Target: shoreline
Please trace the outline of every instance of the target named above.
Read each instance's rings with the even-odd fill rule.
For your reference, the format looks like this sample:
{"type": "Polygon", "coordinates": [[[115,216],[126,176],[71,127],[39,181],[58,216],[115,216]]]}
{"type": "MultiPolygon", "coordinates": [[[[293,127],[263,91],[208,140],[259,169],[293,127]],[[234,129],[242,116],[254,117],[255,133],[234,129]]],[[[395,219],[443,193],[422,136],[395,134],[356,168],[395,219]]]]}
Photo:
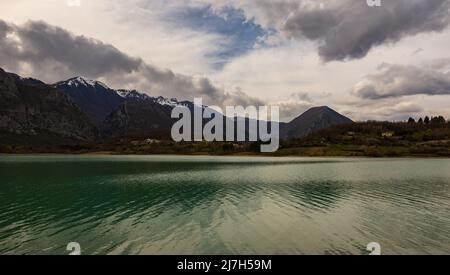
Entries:
{"type": "Polygon", "coordinates": [[[383,159],[412,159],[410,160],[419,159],[450,159],[450,157],[444,156],[385,156],[381,157],[363,156],[341,156],[337,155],[327,156],[318,156],[296,155],[275,155],[249,154],[228,154],[224,155],[210,154],[144,154],[131,154],[110,152],[102,151],[97,152],[79,153],[0,153],[0,157],[5,156],[82,156],[86,157],[105,156],[105,157],[110,156],[124,157],[125,156],[134,156],[149,157],[153,156],[186,157],[215,157],[232,158],[230,157],[239,158],[251,158],[249,157],[258,158],[287,158],[320,159],[324,158],[329,159],[368,159],[372,160],[383,159]]]}

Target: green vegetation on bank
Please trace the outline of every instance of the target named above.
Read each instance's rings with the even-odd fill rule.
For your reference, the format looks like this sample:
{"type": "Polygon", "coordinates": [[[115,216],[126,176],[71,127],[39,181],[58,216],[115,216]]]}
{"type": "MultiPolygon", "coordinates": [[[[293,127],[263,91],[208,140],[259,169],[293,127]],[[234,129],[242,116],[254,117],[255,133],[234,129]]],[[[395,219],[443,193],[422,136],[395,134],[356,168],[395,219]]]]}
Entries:
{"type": "Polygon", "coordinates": [[[247,143],[213,142],[182,142],[178,143],[168,140],[163,140],[139,138],[124,138],[94,143],[65,146],[39,146],[31,144],[25,142],[19,145],[0,145],[0,153],[90,153],[101,152],[111,154],[170,154],[193,155],[256,155],[279,156],[304,156],[319,157],[332,156],[365,157],[450,157],[450,124],[443,117],[427,118],[416,121],[412,119],[407,122],[381,122],[373,121],[334,126],[311,134],[303,138],[280,142],[280,148],[277,152],[269,154],[259,154],[260,142],[247,143]]]}
{"type": "Polygon", "coordinates": [[[409,156],[432,157],[450,157],[450,125],[441,115],[440,117],[420,119],[417,123],[412,118],[407,122],[379,122],[373,121],[356,123],[336,126],[311,134],[304,138],[287,142],[283,146],[276,154],[281,155],[327,156],[358,156],[381,157],[405,157],[409,156]]]}

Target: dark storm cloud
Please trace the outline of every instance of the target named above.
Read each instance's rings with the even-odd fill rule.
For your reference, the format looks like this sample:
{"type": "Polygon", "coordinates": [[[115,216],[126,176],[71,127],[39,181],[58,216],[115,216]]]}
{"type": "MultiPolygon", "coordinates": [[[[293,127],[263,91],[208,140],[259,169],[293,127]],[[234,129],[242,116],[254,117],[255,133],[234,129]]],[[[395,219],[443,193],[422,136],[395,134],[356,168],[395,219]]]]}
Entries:
{"type": "Polygon", "coordinates": [[[422,67],[387,64],[383,64],[376,74],[369,75],[363,80],[356,85],[353,89],[353,94],[361,98],[368,99],[379,99],[406,96],[425,94],[423,95],[450,95],[450,73],[445,71],[436,70],[431,67],[422,67]]]}
{"type": "Polygon", "coordinates": [[[130,57],[124,54],[114,47],[96,40],[82,36],[76,36],[61,28],[52,26],[40,21],[31,21],[22,26],[17,26],[0,21],[0,43],[9,45],[8,53],[11,57],[5,62],[13,64],[23,62],[29,63],[32,66],[39,67],[40,64],[58,63],[75,74],[84,74],[94,77],[98,77],[110,72],[121,72],[128,73],[139,68],[142,63],[142,60],[130,57]],[[6,32],[2,31],[5,27],[6,25],[6,32]]]}
{"type": "Polygon", "coordinates": [[[17,45],[13,37],[9,37],[13,31],[12,26],[0,20],[0,62],[12,69],[17,69],[16,58],[17,49],[17,45]]]}
{"type": "Polygon", "coordinates": [[[6,36],[7,33],[11,31],[11,26],[5,22],[1,20],[0,21],[0,37],[2,37],[6,36]]]}
{"type": "Polygon", "coordinates": [[[54,82],[78,75],[84,76],[95,79],[100,78],[106,82],[117,87],[126,87],[140,89],[154,94],[191,100],[196,96],[204,97],[207,104],[215,104],[219,105],[225,102],[231,104],[236,101],[240,103],[252,103],[256,100],[240,92],[228,93],[214,85],[208,78],[202,77],[197,78],[185,75],[177,74],[170,70],[164,70],[148,64],[139,58],[130,57],[113,46],[94,39],[75,35],[62,28],[53,26],[41,21],[31,21],[21,26],[10,24],[0,20],[0,67],[20,74],[23,68],[33,76],[48,82],[54,82]]]}
{"type": "Polygon", "coordinates": [[[344,0],[340,1],[330,0],[324,0],[322,8],[304,6],[291,13],[282,28],[287,35],[293,38],[305,38],[319,41],[319,54],[324,61],[355,59],[364,57],[375,46],[399,41],[403,37],[427,32],[442,31],[450,24],[450,0],[408,0],[382,1],[382,7],[369,7],[365,0],[344,0]]]}

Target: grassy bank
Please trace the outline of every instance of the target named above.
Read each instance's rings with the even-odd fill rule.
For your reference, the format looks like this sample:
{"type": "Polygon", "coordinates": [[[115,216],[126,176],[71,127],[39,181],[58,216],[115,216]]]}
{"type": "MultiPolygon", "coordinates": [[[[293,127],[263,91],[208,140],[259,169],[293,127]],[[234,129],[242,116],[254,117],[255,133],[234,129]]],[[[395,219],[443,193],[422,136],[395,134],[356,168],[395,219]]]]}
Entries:
{"type": "Polygon", "coordinates": [[[0,143],[0,153],[19,154],[43,153],[78,154],[92,154],[96,153],[109,154],[134,154],[138,155],[155,154],[186,155],[240,155],[263,156],[295,156],[318,157],[450,157],[450,123],[401,123],[379,122],[365,122],[332,127],[295,140],[281,141],[279,150],[274,153],[264,154],[259,153],[261,142],[174,142],[170,140],[162,140],[143,138],[123,138],[65,145],[61,142],[58,146],[56,143],[34,143],[24,140],[14,143],[0,143]]]}

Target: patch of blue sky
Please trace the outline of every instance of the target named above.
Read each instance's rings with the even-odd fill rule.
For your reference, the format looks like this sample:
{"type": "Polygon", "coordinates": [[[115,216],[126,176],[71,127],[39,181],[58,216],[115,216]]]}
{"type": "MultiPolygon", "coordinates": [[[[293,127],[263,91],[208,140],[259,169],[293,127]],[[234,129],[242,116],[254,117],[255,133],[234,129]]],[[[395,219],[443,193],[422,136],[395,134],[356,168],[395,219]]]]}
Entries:
{"type": "Polygon", "coordinates": [[[207,55],[217,61],[213,64],[216,68],[220,68],[230,60],[234,58],[242,55],[253,49],[259,38],[264,37],[268,32],[252,20],[248,20],[242,10],[229,7],[224,8],[218,12],[214,11],[210,6],[204,6],[202,7],[184,7],[176,10],[169,14],[169,19],[178,27],[186,27],[194,30],[221,35],[225,38],[218,50],[207,55]]]}

